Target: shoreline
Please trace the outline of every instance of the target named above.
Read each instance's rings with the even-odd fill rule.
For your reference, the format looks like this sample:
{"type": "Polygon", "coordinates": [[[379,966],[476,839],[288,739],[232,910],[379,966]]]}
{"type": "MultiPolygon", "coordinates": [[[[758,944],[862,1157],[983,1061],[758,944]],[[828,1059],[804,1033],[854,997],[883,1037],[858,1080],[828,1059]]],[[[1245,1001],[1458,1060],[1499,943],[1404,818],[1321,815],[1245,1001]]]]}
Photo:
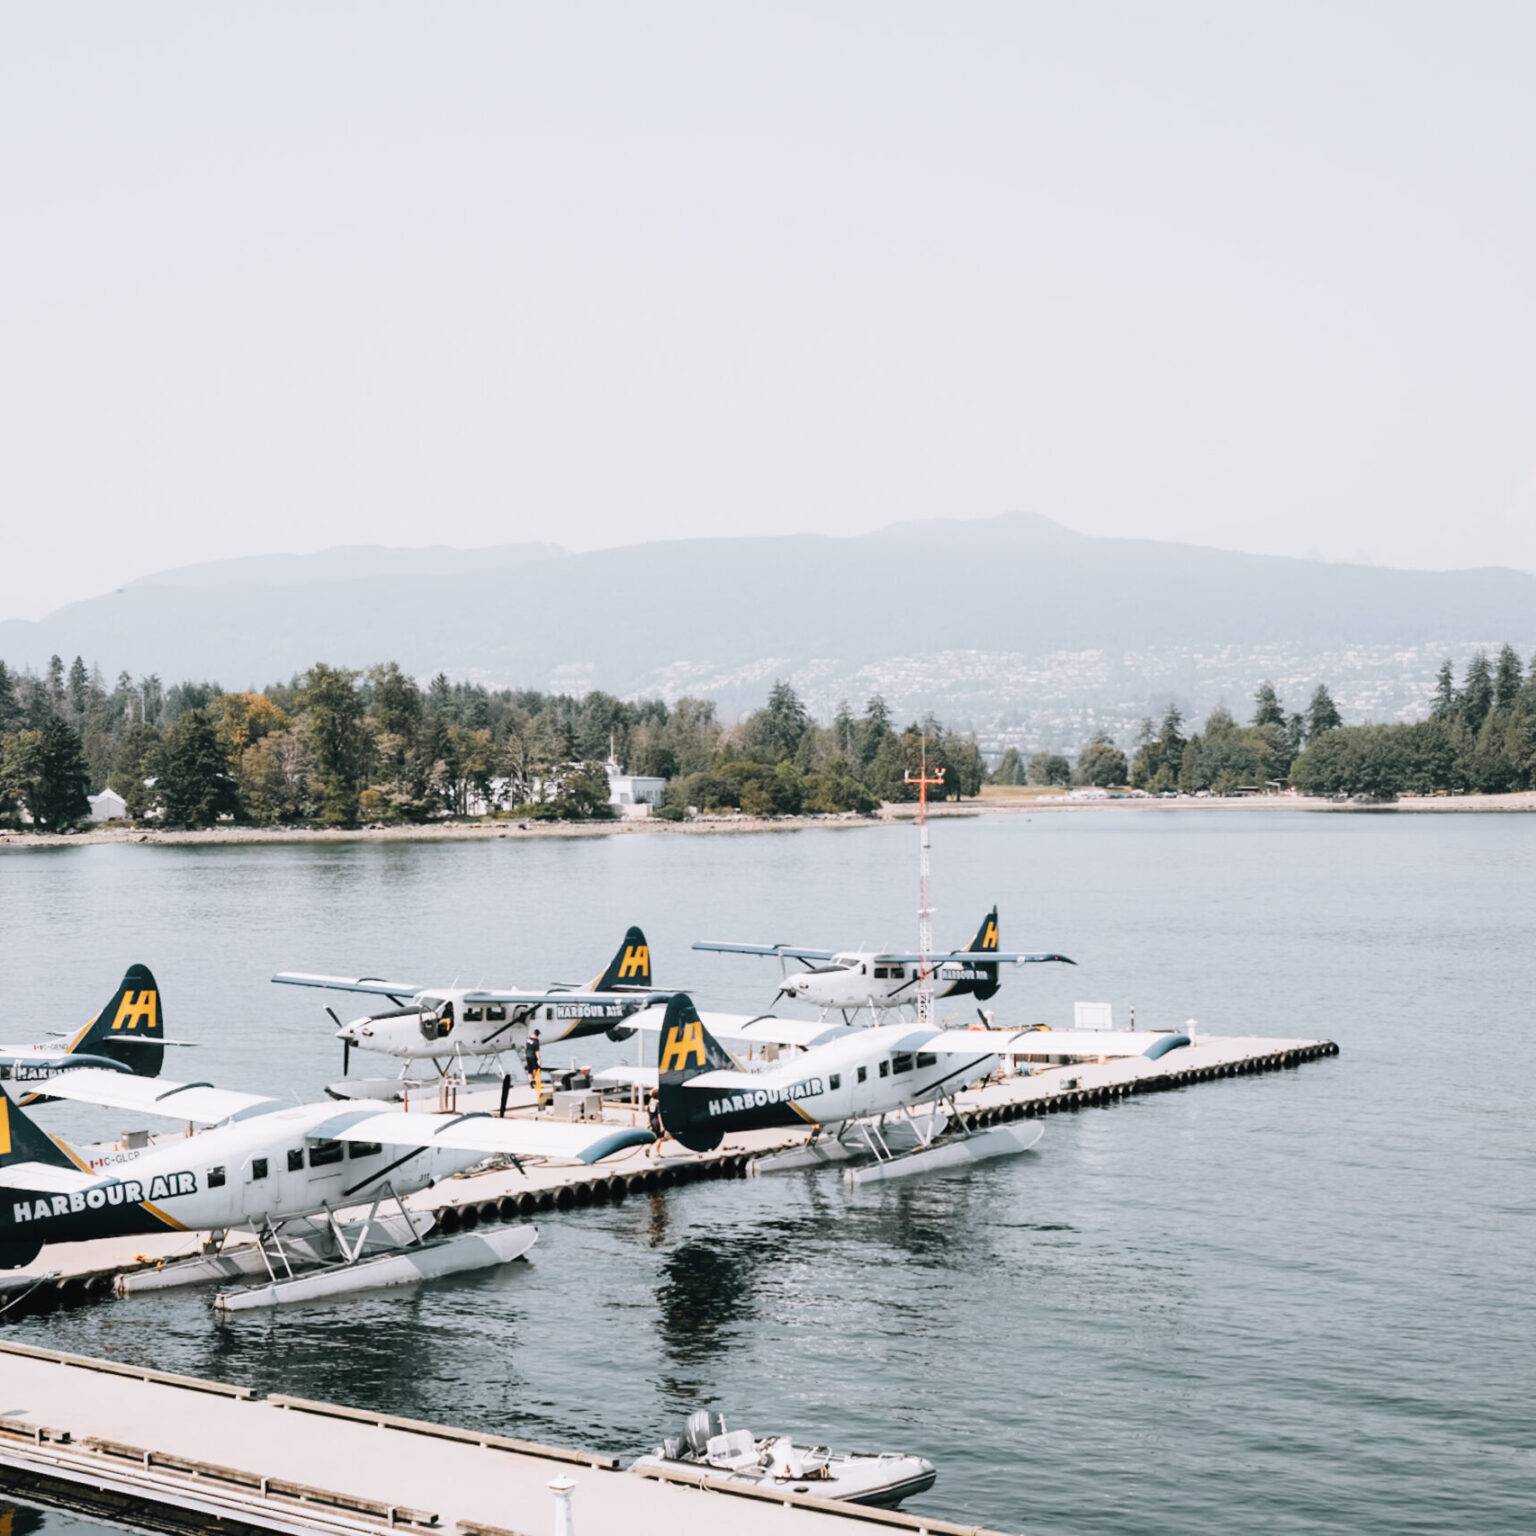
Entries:
{"type": "MultiPolygon", "coordinates": [[[[70,833],[0,831],[0,850],[61,848],[115,844],[204,846],[517,840],[637,835],[716,835],[795,832],[806,829],[854,829],[909,824],[915,820],[915,805],[890,803],[873,815],[766,817],[702,816],[686,822],[666,822],[643,818],[583,823],[491,821],[338,828],[225,826],[188,831],[113,824],[70,833]]],[[[1410,796],[1379,804],[1286,795],[1205,798],[1073,800],[1064,795],[1005,794],[929,807],[934,819],[971,818],[986,815],[1128,812],[1146,813],[1278,811],[1347,814],[1488,814],[1536,812],[1536,790],[1456,796],[1410,796]]]]}

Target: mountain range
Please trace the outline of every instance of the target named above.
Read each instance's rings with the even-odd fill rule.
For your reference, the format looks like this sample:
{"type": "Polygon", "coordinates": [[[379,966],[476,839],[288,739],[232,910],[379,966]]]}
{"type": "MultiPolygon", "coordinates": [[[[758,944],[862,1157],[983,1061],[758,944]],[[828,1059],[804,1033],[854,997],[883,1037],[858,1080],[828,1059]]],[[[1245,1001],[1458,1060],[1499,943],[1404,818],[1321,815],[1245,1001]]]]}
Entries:
{"type": "Polygon", "coordinates": [[[932,709],[949,723],[976,727],[990,743],[1073,747],[1094,727],[1120,734],[1173,698],[1194,713],[1223,698],[1239,713],[1258,680],[1271,677],[1294,707],[1318,680],[1330,683],[1348,717],[1393,718],[1418,712],[1440,660],[1509,639],[1527,655],[1536,643],[1536,575],[1502,568],[1428,572],[1244,554],[1182,544],[1082,535],[1036,513],[1014,513],[982,520],[903,522],[858,538],[795,534],[650,542],[580,554],[530,542],[477,549],[351,547],[205,563],[152,575],[34,621],[0,621],[0,659],[39,670],[53,653],[170,681],[209,678],[235,688],[285,679],[318,659],[359,667],[392,658],[421,678],[439,672],[496,686],[715,697],[725,718],[757,706],[774,677],[789,677],[818,714],[880,690],[901,716],[932,709]]]}

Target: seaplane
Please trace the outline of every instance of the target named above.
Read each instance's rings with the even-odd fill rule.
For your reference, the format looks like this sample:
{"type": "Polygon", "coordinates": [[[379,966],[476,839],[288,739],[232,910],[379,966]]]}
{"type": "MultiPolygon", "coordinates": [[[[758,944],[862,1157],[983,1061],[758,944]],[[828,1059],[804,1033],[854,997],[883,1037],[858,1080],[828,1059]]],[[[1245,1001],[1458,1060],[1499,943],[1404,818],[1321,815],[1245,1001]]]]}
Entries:
{"type": "Polygon", "coordinates": [[[713,941],[695,942],[694,950],[778,958],[781,963],[782,979],[777,996],[817,1007],[823,1017],[836,1013],[850,1024],[861,1010],[868,1009],[872,1019],[883,1011],[915,1007],[925,984],[935,1000],[970,995],[982,1003],[995,995],[1000,985],[999,971],[1003,964],[1076,963],[1062,953],[1001,952],[999,948],[997,908],[986,915],[969,948],[937,953],[882,951],[836,951],[783,944],[764,945],[713,941]],[[805,969],[789,973],[785,962],[799,961],[805,969]]]}
{"type": "Polygon", "coordinates": [[[756,1172],[779,1171],[863,1158],[869,1166],[848,1171],[850,1182],[861,1183],[934,1168],[976,1162],[1027,1150],[1041,1135],[1039,1122],[1011,1123],[972,1132],[964,1129],[954,1099],[963,1088],[991,1077],[1005,1058],[1019,1061],[1142,1056],[1152,1060],[1191,1043],[1178,1032],[956,1028],[905,1022],[864,1027],[836,1025],[808,1044],[794,1020],[752,1019],[743,1038],[804,1047],[787,1058],[751,1071],[727,1051],[683,992],[658,1009],[628,1019],[627,1028],[659,1031],[658,1067],[613,1067],[598,1074],[599,1080],[655,1090],[664,1131],[689,1151],[710,1152],[731,1133],[779,1127],[813,1127],[810,1144],[757,1161],[756,1172]]]}
{"type": "Polygon", "coordinates": [[[27,1267],[51,1244],[183,1232],[208,1234],[207,1252],[171,1262],[148,1277],[147,1287],[265,1273],[264,1282],[218,1295],[219,1310],[235,1311],[388,1286],[503,1263],[526,1252],[537,1235],[526,1225],[474,1234],[478,1241],[431,1237],[432,1216],[406,1208],[405,1197],[496,1156],[522,1169],[525,1160],[591,1164],[654,1140],[650,1131],[601,1123],[561,1124],[472,1113],[402,1112],[382,1102],[341,1105],[328,1101],[296,1105],[200,1083],[139,1079],[121,1070],[82,1067],[49,1080],[51,1096],[94,1106],[139,1111],[203,1129],[152,1143],[141,1151],[100,1160],[43,1131],[5,1088],[0,1090],[0,1270],[27,1267]],[[223,1247],[235,1232],[252,1234],[254,1243],[223,1247]]]}
{"type": "Polygon", "coordinates": [[[36,1089],[64,1073],[91,1067],[151,1078],[159,1075],[167,1043],[165,1038],[163,1012],[156,979],[145,965],[135,964],[130,966],[113,994],[95,1017],[67,1038],[61,1035],[56,1043],[0,1045],[0,1081],[17,1086],[21,1103],[32,1104],[46,1097],[36,1089]]]}
{"type": "MultiPolygon", "coordinates": [[[[401,1079],[417,1064],[429,1060],[440,1077],[465,1076],[465,1058],[492,1058],[521,1046],[536,1026],[543,1045],[610,1032],[633,1012],[670,995],[653,990],[649,945],[639,927],[630,927],[610,962],[587,987],[559,984],[540,990],[504,990],[456,986],[436,987],[388,979],[285,972],[272,976],[275,983],[386,997],[394,1007],[343,1022],[327,1007],[343,1045],[343,1079],[348,1073],[353,1048],[403,1059],[401,1079]]],[[[388,1092],[389,1083],[372,1080],[362,1086],[365,1092],[388,1092]]],[[[351,1097],[335,1084],[331,1091],[337,1096],[351,1097]]]]}

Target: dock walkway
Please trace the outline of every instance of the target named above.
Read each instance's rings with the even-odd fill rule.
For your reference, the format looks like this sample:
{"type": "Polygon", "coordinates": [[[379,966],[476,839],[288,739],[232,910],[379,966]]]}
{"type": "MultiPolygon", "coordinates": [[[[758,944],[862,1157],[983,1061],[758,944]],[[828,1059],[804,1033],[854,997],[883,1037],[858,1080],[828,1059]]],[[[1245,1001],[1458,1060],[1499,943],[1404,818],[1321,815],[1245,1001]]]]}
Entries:
{"type": "Polygon", "coordinates": [[[839,1505],[802,1494],[708,1489],[682,1477],[659,1479],[622,1470],[616,1458],[342,1408],[44,1350],[0,1343],[0,1489],[63,1508],[174,1532],[278,1532],[288,1536],[370,1536],[387,1531],[454,1536],[546,1536],[554,1523],[553,1479],[570,1479],[574,1526],[581,1536],[676,1536],[679,1531],[741,1536],[997,1536],[976,1526],[839,1505]]]}

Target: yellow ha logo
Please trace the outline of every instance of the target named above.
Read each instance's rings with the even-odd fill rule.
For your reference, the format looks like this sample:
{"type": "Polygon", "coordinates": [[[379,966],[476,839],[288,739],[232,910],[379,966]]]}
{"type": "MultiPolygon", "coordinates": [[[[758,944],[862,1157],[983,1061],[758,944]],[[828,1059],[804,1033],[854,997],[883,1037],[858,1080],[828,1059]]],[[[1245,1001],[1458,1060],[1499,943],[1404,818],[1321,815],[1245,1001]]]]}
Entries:
{"type": "Polygon", "coordinates": [[[147,1030],[153,1031],[157,1026],[157,993],[152,988],[137,992],[125,991],[111,1026],[112,1031],[137,1029],[142,1023],[147,1030]]]}
{"type": "Polygon", "coordinates": [[[650,971],[648,945],[626,946],[618,971],[618,975],[620,979],[632,976],[647,976],[650,971]]]}
{"type": "Polygon", "coordinates": [[[704,1066],[707,1061],[702,1024],[697,1018],[685,1023],[677,1030],[667,1036],[661,1056],[659,1070],[661,1074],[676,1070],[682,1070],[691,1065],[704,1066]]]}
{"type": "Polygon", "coordinates": [[[983,934],[980,947],[984,950],[995,950],[998,946],[998,933],[996,921],[989,920],[983,934]]]}
{"type": "Polygon", "coordinates": [[[9,1099],[4,1092],[0,1089],[0,1156],[8,1156],[11,1151],[11,1136],[9,1120],[9,1099]]]}

